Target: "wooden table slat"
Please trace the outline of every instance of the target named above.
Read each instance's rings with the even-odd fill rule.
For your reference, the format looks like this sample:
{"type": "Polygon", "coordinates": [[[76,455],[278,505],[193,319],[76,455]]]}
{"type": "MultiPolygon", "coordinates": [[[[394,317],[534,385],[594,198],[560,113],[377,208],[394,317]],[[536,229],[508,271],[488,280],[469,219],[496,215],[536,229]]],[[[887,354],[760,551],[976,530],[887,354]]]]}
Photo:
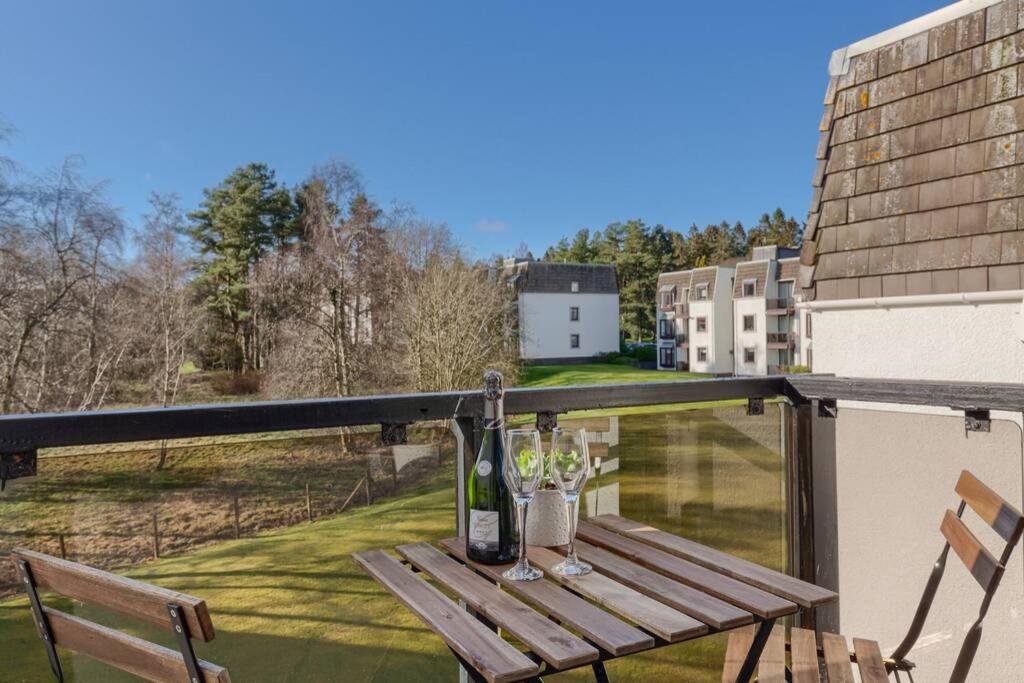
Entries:
{"type": "Polygon", "coordinates": [[[605,528],[641,541],[696,563],[758,587],[795,602],[803,607],[813,607],[833,600],[838,596],[833,592],[724,552],[657,529],[645,524],[614,515],[599,515],[588,520],[605,528]]]}
{"type": "Polygon", "coordinates": [[[775,618],[794,613],[799,609],[795,603],[744,582],[719,573],[713,570],[663,551],[634,539],[586,522],[579,522],[577,537],[589,543],[606,548],[634,562],[680,582],[738,606],[763,618],[775,618]]]}
{"type": "Polygon", "coordinates": [[[668,642],[677,642],[705,634],[710,630],[706,625],[682,613],[648,597],[596,571],[580,577],[564,577],[553,573],[552,568],[563,560],[564,556],[546,548],[531,546],[528,551],[530,562],[543,570],[548,577],[587,597],[602,606],[626,618],[668,642]]]}
{"type": "Polygon", "coordinates": [[[785,683],[785,626],[776,623],[773,627],[758,663],[758,683],[785,683]]]}
{"type": "Polygon", "coordinates": [[[570,668],[598,660],[599,651],[514,597],[502,591],[492,583],[427,543],[417,543],[396,547],[397,552],[414,566],[457,595],[470,607],[516,638],[551,665],[559,669],[570,668]]]}
{"type": "Polygon", "coordinates": [[[818,653],[814,630],[799,628],[793,628],[790,635],[792,683],[820,683],[819,674],[818,653]]]}
{"type": "Polygon", "coordinates": [[[697,589],[675,581],[602,548],[577,540],[576,547],[578,555],[604,574],[632,588],[697,619],[719,630],[725,630],[753,622],[752,614],[697,589]]]}
{"type": "Polygon", "coordinates": [[[474,667],[491,683],[503,683],[538,675],[540,667],[432,586],[401,565],[400,562],[381,550],[373,550],[353,554],[353,559],[368,573],[414,613],[450,647],[474,667]]]}
{"type": "Polygon", "coordinates": [[[440,545],[454,557],[489,579],[498,583],[506,590],[533,602],[563,623],[573,627],[597,645],[615,657],[653,648],[656,642],[650,635],[632,626],[547,579],[529,582],[513,581],[504,578],[501,573],[512,565],[486,565],[470,561],[466,555],[465,539],[451,538],[440,541],[440,545]]]}

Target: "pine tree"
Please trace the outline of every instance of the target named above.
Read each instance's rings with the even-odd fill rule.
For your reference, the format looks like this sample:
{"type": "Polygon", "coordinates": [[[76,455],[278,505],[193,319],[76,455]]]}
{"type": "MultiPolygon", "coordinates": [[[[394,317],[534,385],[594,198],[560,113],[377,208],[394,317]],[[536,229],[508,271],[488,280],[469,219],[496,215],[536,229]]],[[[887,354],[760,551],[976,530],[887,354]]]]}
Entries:
{"type": "Polygon", "coordinates": [[[219,357],[213,360],[236,372],[258,369],[261,363],[259,351],[259,321],[254,319],[248,287],[250,271],[270,249],[282,247],[292,241],[297,232],[294,205],[290,192],[276,184],[273,171],[265,164],[252,163],[237,169],[216,187],[205,190],[200,209],[188,215],[192,223],[188,233],[198,245],[200,255],[196,285],[207,307],[221,324],[213,336],[220,341],[219,357]]]}

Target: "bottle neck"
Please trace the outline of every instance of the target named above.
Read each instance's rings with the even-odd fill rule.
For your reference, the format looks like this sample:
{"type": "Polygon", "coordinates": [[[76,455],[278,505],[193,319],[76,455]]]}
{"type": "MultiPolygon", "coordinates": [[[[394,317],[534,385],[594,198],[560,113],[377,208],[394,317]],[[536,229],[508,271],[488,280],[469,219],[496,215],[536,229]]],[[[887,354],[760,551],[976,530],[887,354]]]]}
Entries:
{"type": "Polygon", "coordinates": [[[492,430],[502,428],[504,419],[503,406],[502,398],[484,400],[484,416],[483,423],[484,429],[492,430]]]}

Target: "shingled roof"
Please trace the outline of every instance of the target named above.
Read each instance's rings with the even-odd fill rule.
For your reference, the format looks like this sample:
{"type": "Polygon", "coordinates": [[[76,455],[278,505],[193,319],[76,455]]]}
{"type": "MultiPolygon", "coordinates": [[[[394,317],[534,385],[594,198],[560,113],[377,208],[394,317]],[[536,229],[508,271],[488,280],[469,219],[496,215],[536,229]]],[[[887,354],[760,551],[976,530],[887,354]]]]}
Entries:
{"type": "Polygon", "coordinates": [[[814,192],[801,258],[800,282],[807,298],[820,300],[1014,289],[1021,289],[1024,252],[1024,167],[1024,1],[965,0],[833,53],[817,152],[818,163],[813,181],[814,192]]]}
{"type": "Polygon", "coordinates": [[[614,294],[618,292],[615,266],[606,264],[587,264],[531,261],[522,265],[515,282],[517,291],[521,293],[572,293],[571,285],[574,281],[578,283],[578,293],[586,293],[614,294]]]}

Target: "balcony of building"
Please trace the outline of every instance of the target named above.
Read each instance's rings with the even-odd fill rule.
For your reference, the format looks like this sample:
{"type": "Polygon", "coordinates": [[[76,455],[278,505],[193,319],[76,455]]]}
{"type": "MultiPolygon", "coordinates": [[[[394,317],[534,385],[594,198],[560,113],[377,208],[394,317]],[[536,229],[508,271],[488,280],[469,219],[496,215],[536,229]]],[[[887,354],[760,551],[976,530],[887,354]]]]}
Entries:
{"type": "Polygon", "coordinates": [[[766,300],[766,314],[769,316],[781,316],[792,315],[795,310],[795,301],[791,298],[770,298],[766,300]]]}
{"type": "Polygon", "coordinates": [[[796,347],[798,340],[798,335],[794,332],[766,332],[767,348],[776,350],[791,349],[796,347]]]}

